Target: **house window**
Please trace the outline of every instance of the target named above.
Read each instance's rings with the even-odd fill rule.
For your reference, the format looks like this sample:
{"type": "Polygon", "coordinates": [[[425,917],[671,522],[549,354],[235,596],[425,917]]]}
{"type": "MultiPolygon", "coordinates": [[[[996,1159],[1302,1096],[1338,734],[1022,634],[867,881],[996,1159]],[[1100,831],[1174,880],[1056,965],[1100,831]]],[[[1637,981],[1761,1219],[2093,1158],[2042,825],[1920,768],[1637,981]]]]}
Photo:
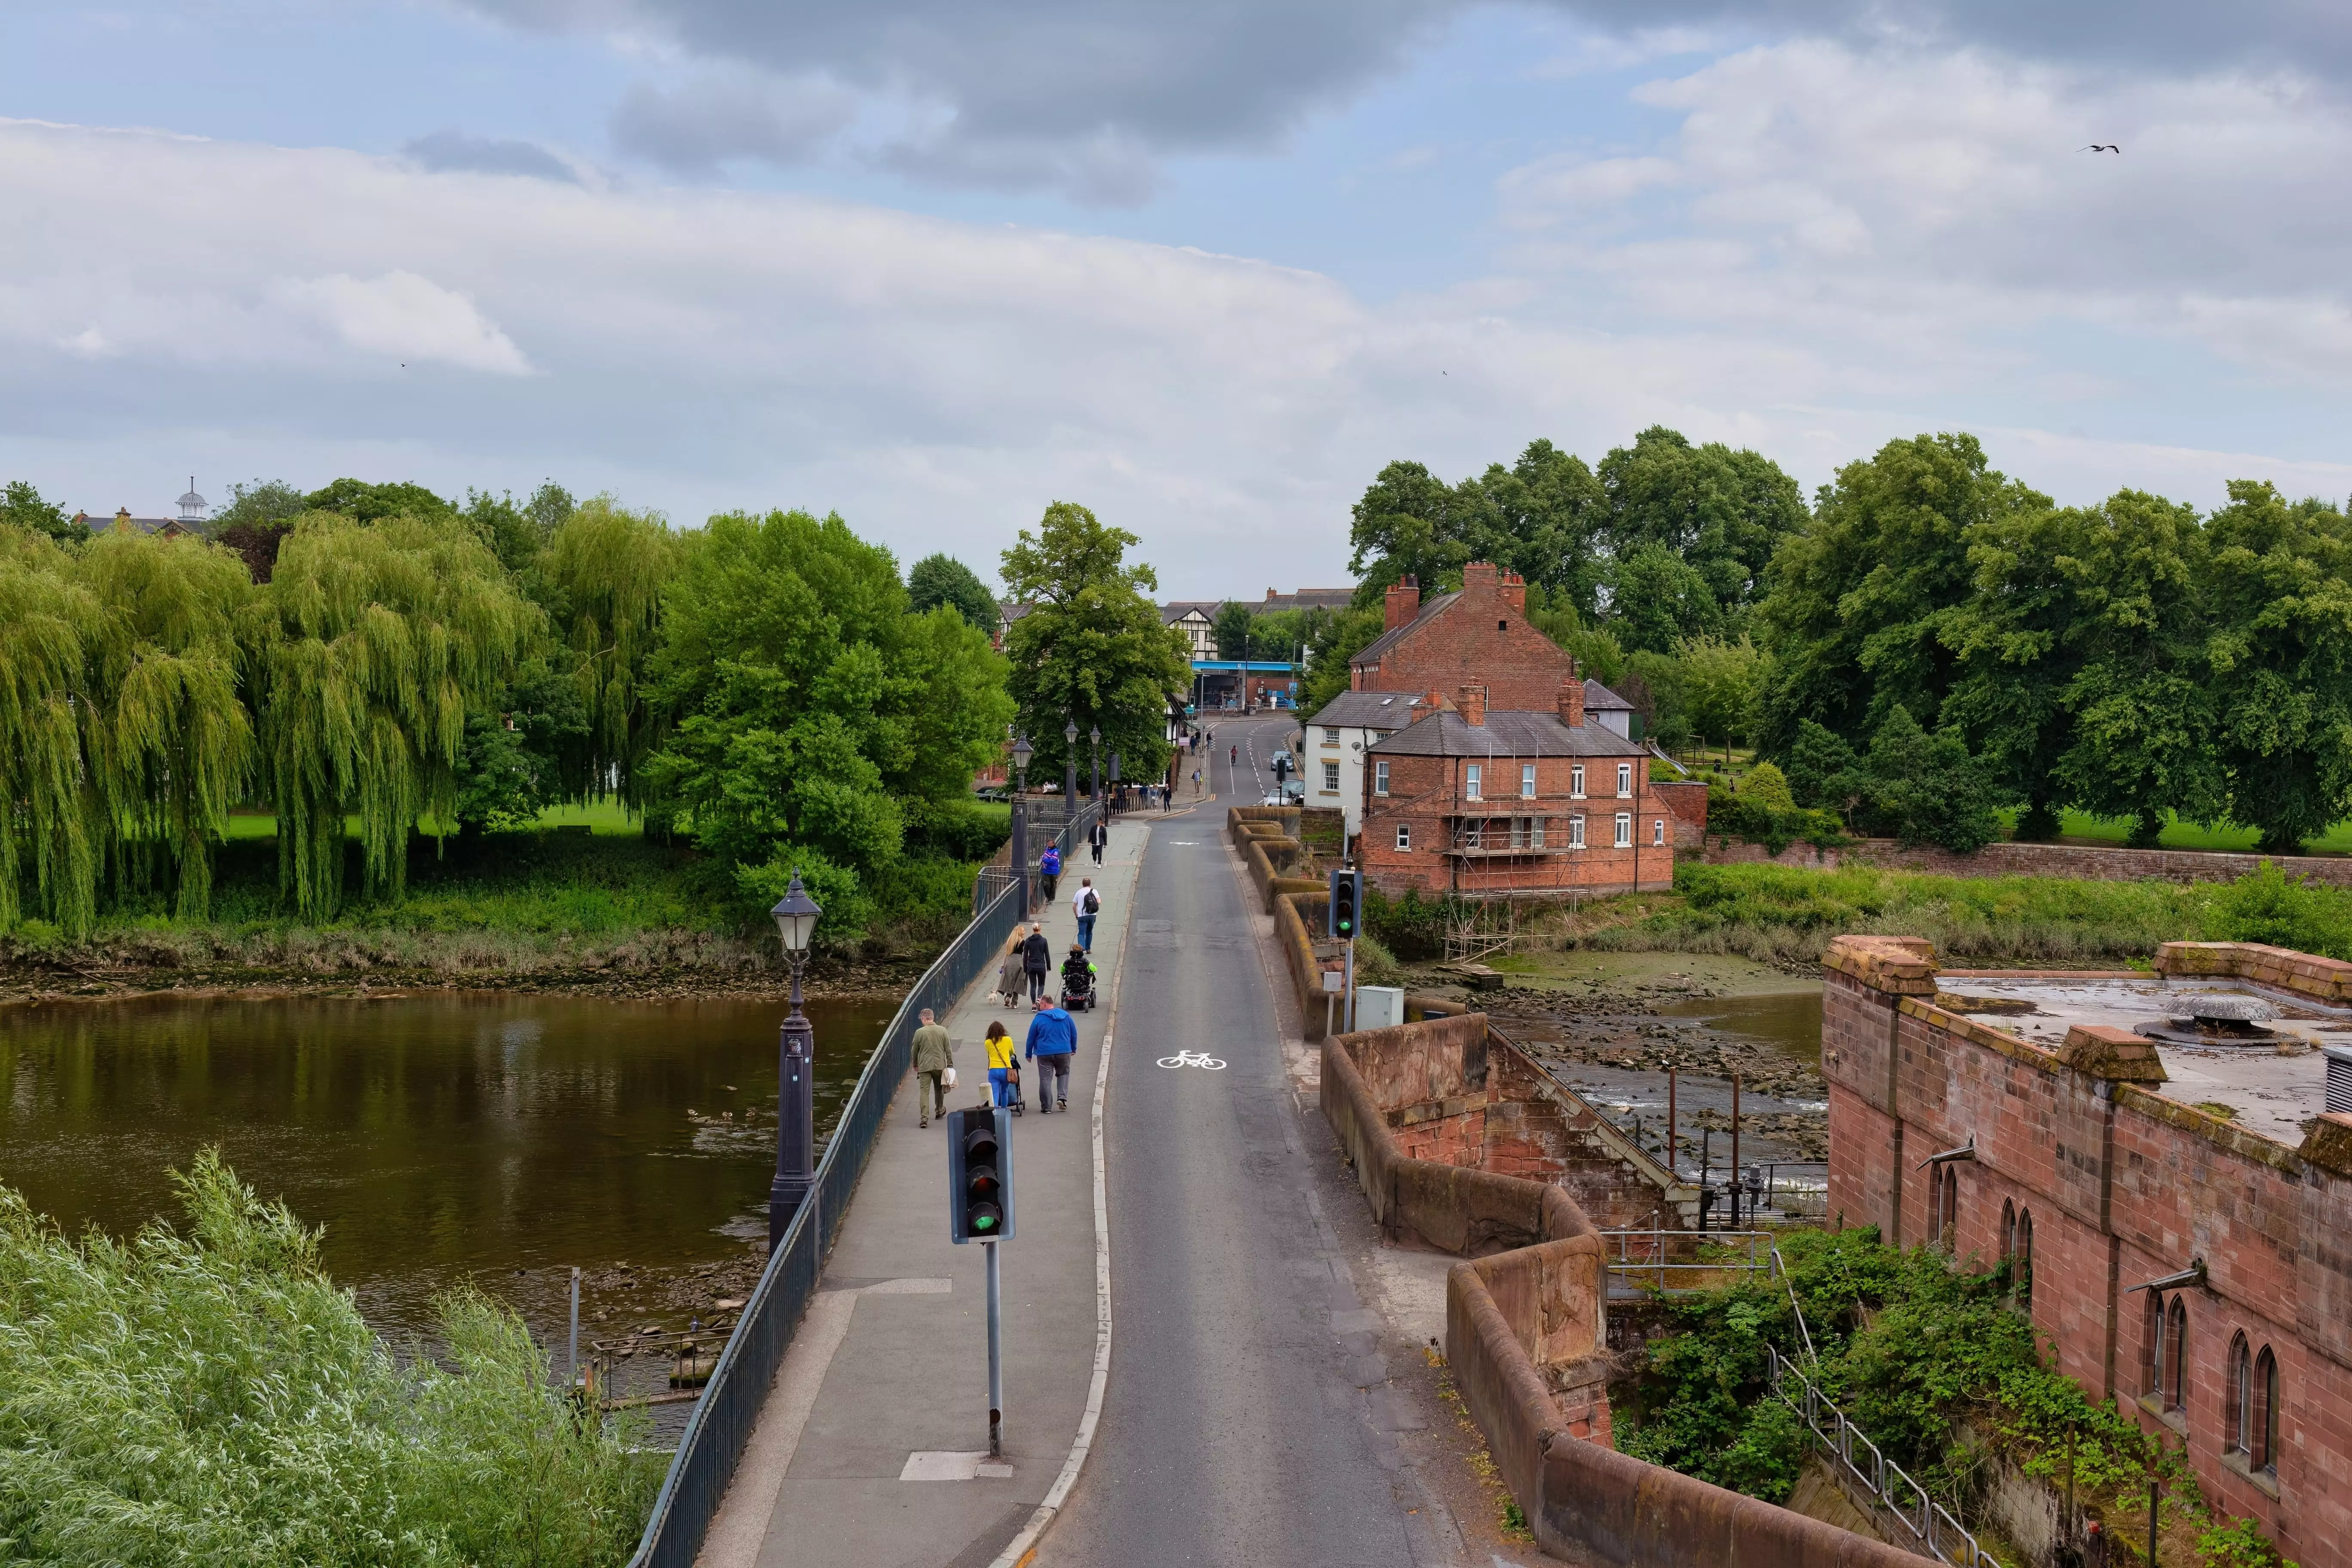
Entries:
{"type": "Polygon", "coordinates": [[[1520,795],[1522,798],[1532,799],[1537,796],[1537,767],[1533,763],[1522,763],[1520,782],[1520,795]]]}
{"type": "Polygon", "coordinates": [[[2251,1466],[2275,1479],[2277,1466],[2280,1394],[2277,1361],[2271,1348],[2265,1346],[2254,1362],[2252,1382],[2252,1408],[2250,1418],[2250,1435],[2253,1446],[2249,1457],[2251,1466]]]}
{"type": "Polygon", "coordinates": [[[1614,824],[1615,828],[1614,847],[1618,848],[1631,848],[1633,841],[1633,818],[1631,814],[1616,814],[1614,824]]]}
{"type": "Polygon", "coordinates": [[[2241,1332],[2232,1337],[2228,1362],[2228,1391],[2225,1410],[2225,1451],[2249,1456],[2252,1446],[2252,1359],[2245,1336],[2241,1332]]]}
{"type": "Polygon", "coordinates": [[[1412,848],[1411,831],[1410,826],[1406,824],[1400,824],[1396,830],[1395,847],[1400,851],[1408,851],[1412,848]]]}
{"type": "Polygon", "coordinates": [[[1471,763],[1465,767],[1465,798],[1474,801],[1482,799],[1482,764],[1471,763]]]}
{"type": "Polygon", "coordinates": [[[2186,1404],[2186,1337],[2187,1317],[2184,1299],[2176,1295],[2168,1304],[2166,1314],[2164,1342],[2164,1406],[2169,1410],[2183,1410],[2186,1404]]]}
{"type": "Polygon", "coordinates": [[[1326,792],[1335,793],[1339,790],[1340,782],[1340,764],[1336,761],[1326,761],[1323,764],[1323,787],[1326,792]]]}
{"type": "Polygon", "coordinates": [[[2019,1215],[2015,1239],[2015,1279],[2018,1301],[2030,1309],[2032,1303],[2033,1284],[2033,1225],[2030,1210],[2024,1210],[2019,1215]]]}
{"type": "Polygon", "coordinates": [[[1931,1227],[1932,1241],[1948,1251],[1955,1251],[1957,1241],[1957,1225],[1958,1198],[1957,1171],[1948,1163],[1942,1168],[1932,1187],[1934,1212],[1931,1227]]]}
{"type": "Polygon", "coordinates": [[[1531,819],[1531,848],[1541,849],[1546,847],[1547,828],[1547,818],[1539,816],[1531,819]]]}
{"type": "Polygon", "coordinates": [[[1581,764],[1571,766],[1571,798],[1580,799],[1585,797],[1585,769],[1581,764]]]}
{"type": "Polygon", "coordinates": [[[1569,848],[1573,849],[1583,849],[1586,846],[1585,831],[1586,820],[1581,814],[1570,816],[1570,837],[1569,848]]]}
{"type": "Polygon", "coordinates": [[[1617,794],[1620,798],[1630,797],[1633,792],[1633,769],[1631,763],[1620,763],[1617,768],[1617,794]]]}
{"type": "Polygon", "coordinates": [[[1515,850],[1522,850],[1528,847],[1531,832],[1531,819],[1525,817],[1512,817],[1510,847],[1515,850]]]}
{"type": "Polygon", "coordinates": [[[1663,819],[1654,819],[1653,847],[1663,847],[1666,844],[1665,826],[1663,819]]]}
{"type": "Polygon", "coordinates": [[[1374,795],[1385,797],[1389,793],[1390,773],[1390,763],[1385,760],[1377,760],[1374,765],[1374,795]]]}
{"type": "Polygon", "coordinates": [[[2144,1318],[2142,1377],[2144,1393],[2150,1397],[2160,1397],[2163,1386],[2162,1374],[2165,1358],[2166,1322],[2163,1300],[2159,1291],[2147,1291],[2144,1318]]]}
{"type": "Polygon", "coordinates": [[[1464,847],[1474,850],[1484,848],[1484,820],[1477,818],[1466,819],[1464,828],[1464,847]]]}

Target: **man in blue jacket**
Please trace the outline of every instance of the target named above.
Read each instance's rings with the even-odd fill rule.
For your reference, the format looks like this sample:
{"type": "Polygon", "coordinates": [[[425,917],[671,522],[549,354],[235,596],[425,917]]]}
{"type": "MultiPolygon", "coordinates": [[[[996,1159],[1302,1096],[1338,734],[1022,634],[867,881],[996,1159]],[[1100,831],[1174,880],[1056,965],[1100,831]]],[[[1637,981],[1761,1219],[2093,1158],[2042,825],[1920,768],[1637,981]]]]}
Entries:
{"type": "Polygon", "coordinates": [[[1041,1114],[1057,1108],[1067,1110],[1068,1066],[1076,1043],[1076,1024],[1066,1011],[1041,996],[1034,1005],[1036,1009],[1025,1040],[1025,1053],[1035,1064],[1041,1114]]]}

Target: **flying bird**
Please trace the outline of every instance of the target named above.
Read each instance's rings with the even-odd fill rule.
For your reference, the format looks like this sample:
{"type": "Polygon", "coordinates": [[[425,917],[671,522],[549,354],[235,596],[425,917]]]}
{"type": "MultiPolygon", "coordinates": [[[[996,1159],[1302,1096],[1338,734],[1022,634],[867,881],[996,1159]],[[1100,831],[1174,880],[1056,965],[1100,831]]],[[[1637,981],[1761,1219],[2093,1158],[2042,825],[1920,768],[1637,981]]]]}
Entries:
{"type": "Polygon", "coordinates": [[[2094,143],[2077,151],[2091,151],[2095,153],[2111,153],[2120,154],[2120,144],[2099,144],[2094,143]]]}

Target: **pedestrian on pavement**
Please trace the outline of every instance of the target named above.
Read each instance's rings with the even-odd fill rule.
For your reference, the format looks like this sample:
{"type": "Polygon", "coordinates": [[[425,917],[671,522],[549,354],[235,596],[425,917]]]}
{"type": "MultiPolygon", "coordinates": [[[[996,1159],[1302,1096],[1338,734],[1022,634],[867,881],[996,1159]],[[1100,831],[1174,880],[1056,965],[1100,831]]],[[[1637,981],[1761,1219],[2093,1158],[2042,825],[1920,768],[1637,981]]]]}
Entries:
{"type": "Polygon", "coordinates": [[[1034,1005],[1044,996],[1052,963],[1050,945],[1044,934],[1042,921],[1032,925],[1023,945],[1023,963],[1027,981],[1029,1000],[1034,1005]]]}
{"type": "Polygon", "coordinates": [[[943,1076],[953,1068],[952,1043],[946,1028],[935,1022],[933,1009],[925,1008],[919,1013],[920,1026],[912,1037],[913,1069],[917,1077],[917,1099],[919,1126],[926,1126],[932,1115],[944,1119],[946,1089],[943,1076]],[[929,1099],[924,1097],[928,1088],[929,1099]]]}
{"type": "Polygon", "coordinates": [[[1090,953],[1092,937],[1097,917],[1102,910],[1100,895],[1093,887],[1090,879],[1082,879],[1080,887],[1074,897],[1073,907],[1076,917],[1080,948],[1090,953]]]}
{"type": "Polygon", "coordinates": [[[1201,793],[1202,777],[1200,770],[1196,767],[1192,773],[1192,782],[1195,797],[1199,796],[1201,793]]]}
{"type": "Polygon", "coordinates": [[[1002,1021],[992,1020],[987,1028],[984,1042],[987,1055],[989,1085],[991,1092],[990,1104],[992,1108],[1010,1107],[1018,1097],[1017,1070],[1017,1048],[1002,1021]]]}
{"type": "Polygon", "coordinates": [[[1061,855],[1057,845],[1048,843],[1042,855],[1039,868],[1044,901],[1050,904],[1055,899],[1058,878],[1062,868],[1061,855]]]}
{"type": "Polygon", "coordinates": [[[1020,998],[1024,966],[1025,927],[1016,925],[1000,965],[997,991],[1004,1005],[1014,1005],[1020,998]]]}
{"type": "Polygon", "coordinates": [[[1076,1026],[1068,1013],[1039,997],[1025,1042],[1025,1053],[1036,1065],[1041,1114],[1057,1108],[1066,1110],[1069,1061],[1076,1045],[1076,1026]]]}
{"type": "Polygon", "coordinates": [[[1098,816],[1089,829],[1088,840],[1094,865],[1099,866],[1103,863],[1108,839],[1108,827],[1106,823],[1098,816]]]}

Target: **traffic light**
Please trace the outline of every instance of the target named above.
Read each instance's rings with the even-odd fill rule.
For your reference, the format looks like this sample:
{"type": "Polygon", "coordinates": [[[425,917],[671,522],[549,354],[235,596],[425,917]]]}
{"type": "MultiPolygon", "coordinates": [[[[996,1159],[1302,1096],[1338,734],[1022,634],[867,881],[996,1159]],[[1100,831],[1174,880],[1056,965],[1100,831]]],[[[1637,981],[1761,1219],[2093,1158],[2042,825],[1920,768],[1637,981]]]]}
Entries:
{"type": "Polygon", "coordinates": [[[1328,910],[1328,935],[1335,939],[1350,941],[1358,935],[1361,885],[1361,872],[1349,869],[1334,869],[1329,874],[1328,910]]]}
{"type": "Polygon", "coordinates": [[[950,1155],[950,1240],[957,1244],[1008,1238],[1013,1235],[1010,1114],[1008,1110],[982,1107],[953,1110],[947,1119],[950,1155]]]}

